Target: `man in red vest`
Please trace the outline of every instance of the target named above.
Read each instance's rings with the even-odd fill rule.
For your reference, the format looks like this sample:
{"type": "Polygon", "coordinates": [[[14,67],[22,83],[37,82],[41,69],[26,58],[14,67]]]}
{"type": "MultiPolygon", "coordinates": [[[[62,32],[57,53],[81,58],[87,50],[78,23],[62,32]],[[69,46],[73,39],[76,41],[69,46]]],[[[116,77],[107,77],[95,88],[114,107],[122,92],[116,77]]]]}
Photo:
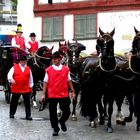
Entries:
{"type": "Polygon", "coordinates": [[[31,116],[30,99],[31,88],[33,87],[33,80],[32,73],[30,67],[27,66],[27,57],[25,56],[20,56],[19,61],[19,63],[14,65],[10,70],[8,73],[8,80],[11,84],[11,89],[12,97],[10,105],[10,112],[9,116],[10,118],[14,118],[15,113],[16,113],[18,101],[21,95],[23,96],[25,107],[26,119],[28,120],[32,120],[31,116]]]}
{"type": "Polygon", "coordinates": [[[13,47],[16,47],[22,49],[24,51],[26,51],[25,40],[25,38],[21,35],[23,34],[22,29],[22,25],[20,24],[18,24],[17,27],[16,35],[17,34],[16,36],[12,38],[11,43],[13,47]]]}
{"type": "Polygon", "coordinates": [[[75,92],[72,83],[70,75],[70,72],[68,67],[61,64],[60,62],[62,58],[60,55],[60,54],[57,50],[52,56],[52,60],[53,64],[49,67],[46,69],[46,73],[44,79],[43,89],[43,93],[41,97],[41,101],[45,100],[46,92],[48,92],[49,109],[50,115],[50,119],[51,125],[53,129],[53,136],[58,136],[58,133],[60,129],[58,125],[58,122],[60,123],[62,131],[67,131],[67,127],[66,127],[65,123],[68,119],[70,114],[70,103],[69,92],[68,94],[69,89],[67,88],[70,88],[70,93],[72,98],[75,98],[75,92]],[[61,117],[58,121],[57,112],[57,104],[59,103],[60,108],[62,111],[63,112],[61,117]]]}
{"type": "Polygon", "coordinates": [[[28,51],[31,53],[35,53],[38,49],[38,42],[36,40],[36,34],[34,33],[30,33],[30,35],[29,36],[31,40],[28,42],[27,47],[28,51]]]}

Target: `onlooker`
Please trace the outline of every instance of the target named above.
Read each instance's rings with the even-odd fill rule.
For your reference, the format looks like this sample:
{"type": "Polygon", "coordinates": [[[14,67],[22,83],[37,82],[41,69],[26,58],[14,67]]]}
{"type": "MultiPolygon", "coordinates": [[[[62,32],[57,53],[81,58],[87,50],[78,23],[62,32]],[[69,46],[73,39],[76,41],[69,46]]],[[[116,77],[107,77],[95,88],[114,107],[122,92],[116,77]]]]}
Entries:
{"type": "Polygon", "coordinates": [[[10,104],[10,112],[9,117],[13,119],[16,112],[18,103],[18,101],[21,95],[23,96],[25,107],[26,119],[28,120],[32,120],[31,114],[30,99],[31,88],[33,87],[33,80],[32,73],[30,67],[27,66],[27,57],[25,56],[20,56],[19,61],[19,63],[14,65],[10,70],[8,73],[8,81],[9,81],[11,85],[11,89],[12,97],[10,104]]]}
{"type": "Polygon", "coordinates": [[[62,131],[67,131],[67,127],[66,127],[65,123],[68,119],[70,114],[70,100],[68,90],[68,84],[69,86],[72,99],[73,98],[75,98],[75,92],[72,83],[70,75],[70,72],[68,67],[63,65],[60,63],[61,59],[60,53],[58,51],[52,54],[52,65],[46,69],[46,73],[44,79],[43,89],[43,93],[40,100],[42,101],[45,100],[46,92],[48,92],[48,99],[49,105],[50,119],[51,125],[53,129],[53,136],[58,136],[58,133],[60,129],[58,125],[58,123],[59,122],[61,126],[62,131]],[[57,112],[57,104],[59,103],[62,114],[61,118],[58,121],[57,112]]]}

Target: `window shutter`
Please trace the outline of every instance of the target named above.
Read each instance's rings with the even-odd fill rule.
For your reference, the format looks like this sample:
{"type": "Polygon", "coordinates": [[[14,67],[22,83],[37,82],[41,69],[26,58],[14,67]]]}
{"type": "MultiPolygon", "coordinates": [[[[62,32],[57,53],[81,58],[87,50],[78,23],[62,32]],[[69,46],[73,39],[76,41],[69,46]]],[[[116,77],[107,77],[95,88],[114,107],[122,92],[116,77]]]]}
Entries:
{"type": "Polygon", "coordinates": [[[76,28],[75,33],[76,37],[80,37],[78,38],[84,37],[85,31],[85,17],[83,16],[76,16],[76,23],[75,21],[76,25],[76,28]]]}
{"type": "Polygon", "coordinates": [[[85,30],[87,30],[86,35],[88,37],[95,37],[96,35],[96,15],[88,15],[86,18],[86,25],[87,29],[85,30]]]}
{"type": "Polygon", "coordinates": [[[87,15],[79,15],[75,16],[75,37],[73,38],[78,39],[85,39],[92,38],[96,37],[96,14],[91,14],[87,15]]]}
{"type": "Polygon", "coordinates": [[[54,17],[54,18],[53,22],[54,20],[53,25],[54,25],[53,28],[54,29],[53,32],[53,39],[56,40],[54,39],[58,40],[56,39],[62,39],[62,17],[54,17]]]}
{"type": "Polygon", "coordinates": [[[45,18],[44,21],[44,29],[43,33],[44,37],[43,35],[43,40],[51,40],[52,38],[52,28],[53,22],[51,18],[45,18]]]}

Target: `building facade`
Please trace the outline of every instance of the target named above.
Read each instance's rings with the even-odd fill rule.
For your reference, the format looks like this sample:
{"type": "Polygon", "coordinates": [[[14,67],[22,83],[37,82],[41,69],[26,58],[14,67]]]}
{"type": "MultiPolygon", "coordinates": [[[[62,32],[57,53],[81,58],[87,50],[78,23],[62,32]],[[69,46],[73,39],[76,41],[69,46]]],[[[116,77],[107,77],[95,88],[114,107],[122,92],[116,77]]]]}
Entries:
{"type": "Polygon", "coordinates": [[[28,38],[30,32],[34,32],[37,34],[37,38],[40,42],[40,45],[45,45],[49,47],[53,45],[56,46],[54,50],[58,50],[58,42],[66,40],[76,40],[83,44],[87,47],[86,53],[90,53],[96,50],[95,49],[96,39],[98,35],[98,31],[99,27],[105,32],[111,32],[115,27],[115,33],[114,37],[115,43],[115,51],[129,51],[131,48],[133,37],[135,35],[134,30],[134,25],[140,31],[140,1],[138,0],[79,0],[23,0],[18,0],[18,23],[20,22],[23,26],[24,35],[28,38]],[[23,6],[26,2],[26,6],[24,8],[23,6]]]}
{"type": "Polygon", "coordinates": [[[16,5],[13,5],[15,4],[10,1],[12,0],[0,0],[0,44],[10,44],[11,40],[11,39],[15,33],[14,30],[16,28],[17,22],[17,14],[16,5]]]}

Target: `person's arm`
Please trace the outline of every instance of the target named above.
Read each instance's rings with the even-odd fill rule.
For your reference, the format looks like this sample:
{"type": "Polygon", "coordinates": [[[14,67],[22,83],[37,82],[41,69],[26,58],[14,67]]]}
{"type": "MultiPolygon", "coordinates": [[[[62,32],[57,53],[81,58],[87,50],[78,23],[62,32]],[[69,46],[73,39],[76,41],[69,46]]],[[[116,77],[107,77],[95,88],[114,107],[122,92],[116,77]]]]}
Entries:
{"type": "Polygon", "coordinates": [[[32,88],[34,84],[33,82],[33,78],[31,70],[30,71],[30,77],[29,81],[30,85],[30,88],[32,88]]]}
{"type": "Polygon", "coordinates": [[[11,84],[15,84],[15,80],[13,78],[14,71],[14,67],[12,67],[9,71],[7,75],[7,78],[8,80],[11,84]]]}
{"type": "Polygon", "coordinates": [[[43,87],[42,95],[40,100],[43,101],[46,99],[46,94],[48,86],[47,82],[48,84],[48,74],[46,73],[44,78],[43,87]]]}
{"type": "Polygon", "coordinates": [[[12,38],[11,43],[12,47],[16,47],[20,48],[20,45],[17,45],[16,42],[15,38],[12,38]]]}
{"type": "Polygon", "coordinates": [[[73,85],[71,80],[69,80],[68,83],[70,90],[70,97],[73,99],[75,99],[76,94],[75,93],[75,89],[74,91],[73,85]]]}

